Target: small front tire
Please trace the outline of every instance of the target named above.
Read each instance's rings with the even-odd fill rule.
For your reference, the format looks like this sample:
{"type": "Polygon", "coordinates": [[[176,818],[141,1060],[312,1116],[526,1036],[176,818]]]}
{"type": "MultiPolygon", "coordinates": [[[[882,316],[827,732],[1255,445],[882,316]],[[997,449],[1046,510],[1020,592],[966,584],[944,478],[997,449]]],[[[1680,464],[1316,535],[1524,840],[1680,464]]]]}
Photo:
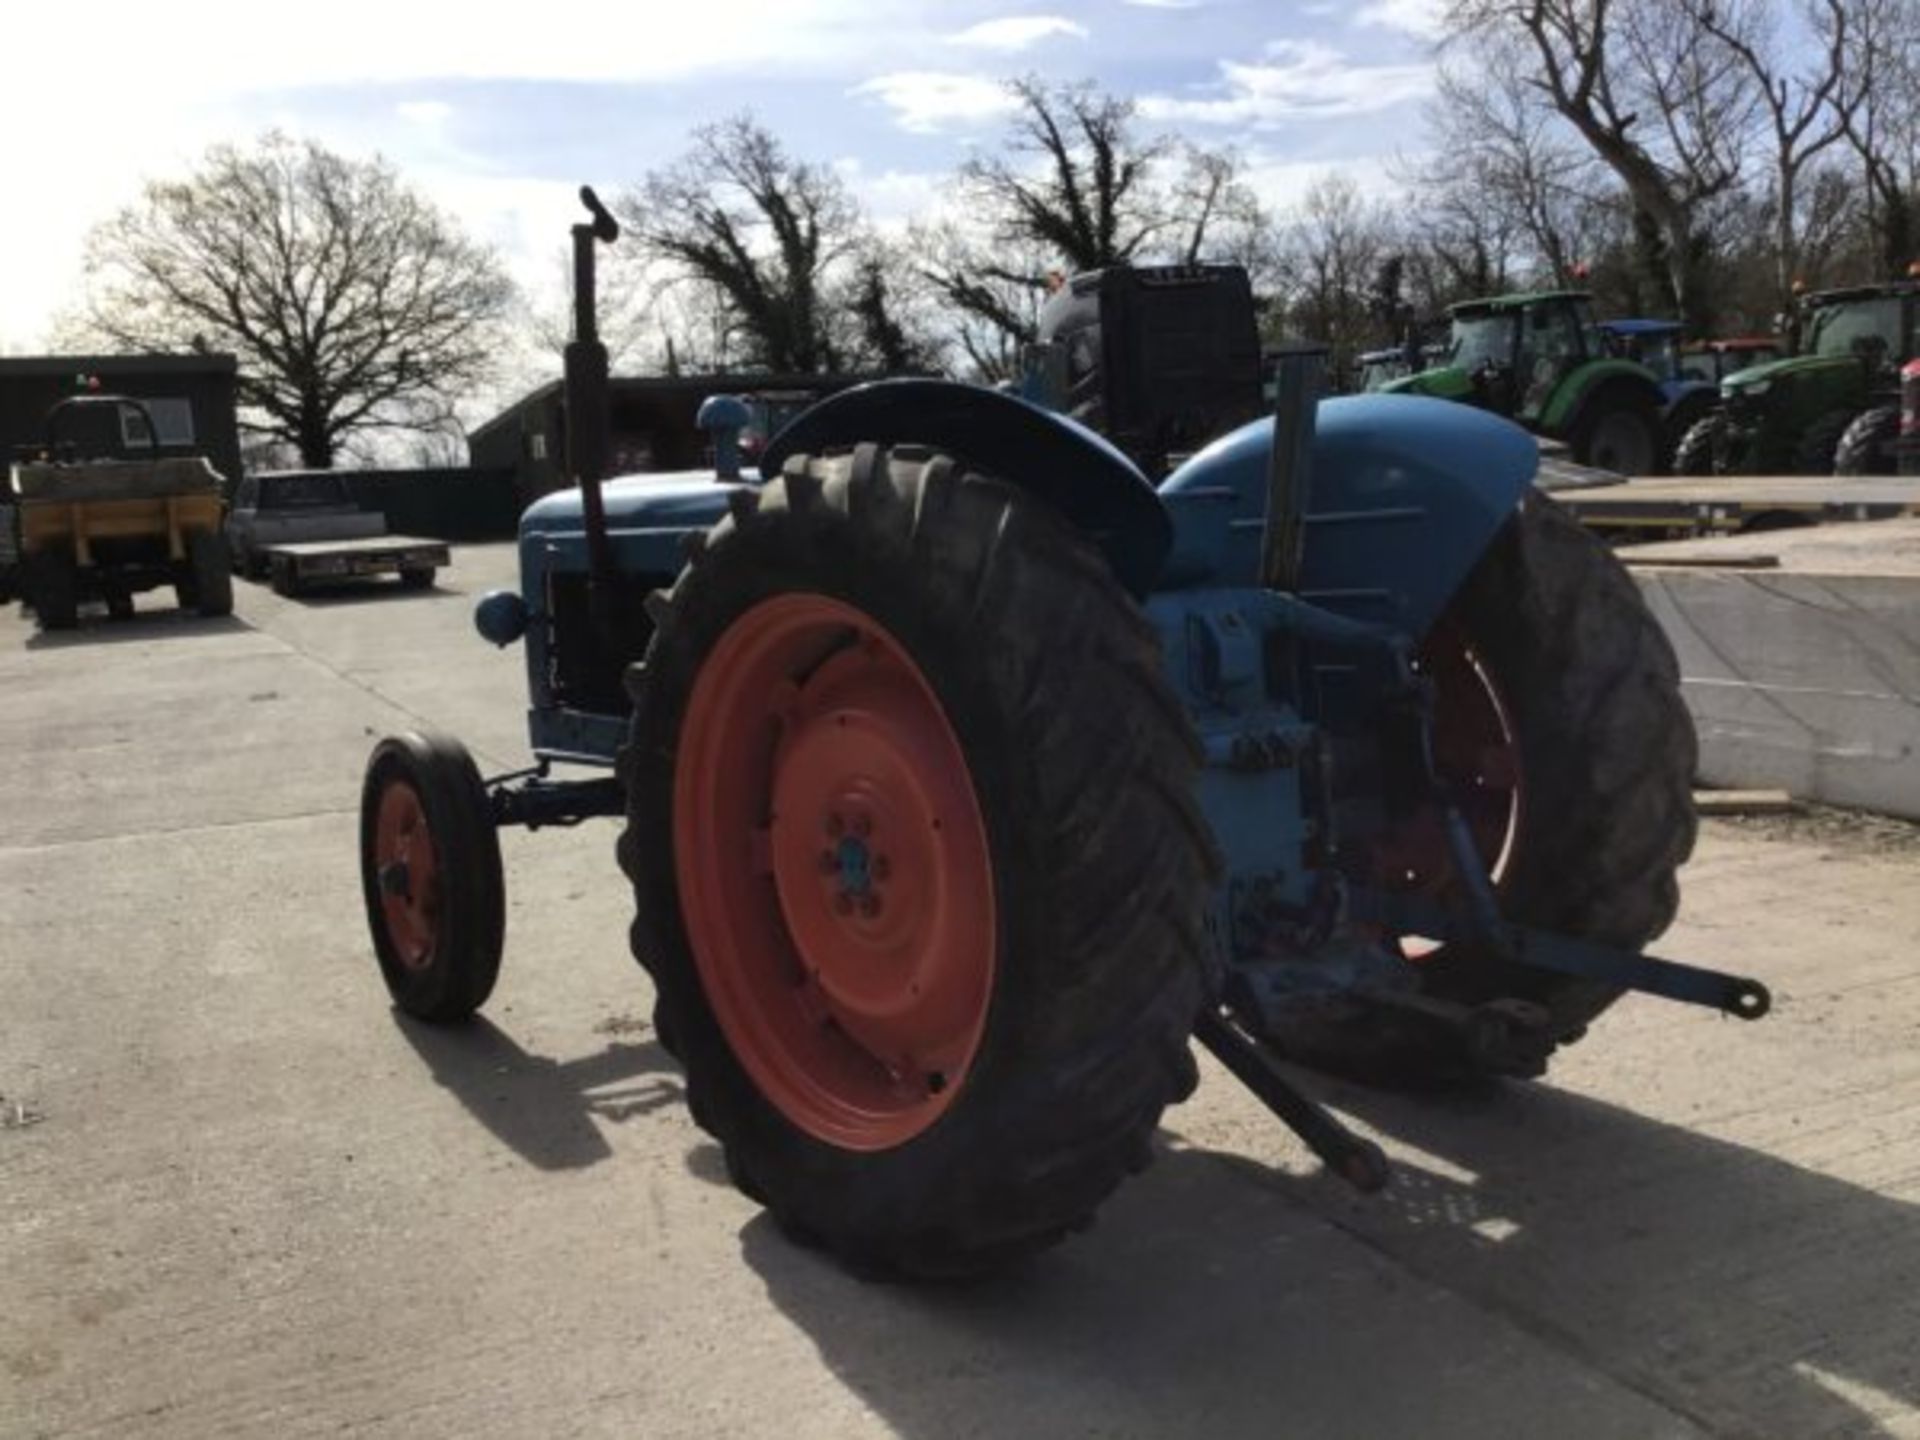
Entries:
{"type": "Polygon", "coordinates": [[[411,732],[381,740],[369,759],[362,794],[360,830],[361,869],[366,913],[382,975],[396,1006],[419,1020],[442,1024],[467,1019],[485,1003],[496,981],[504,938],[504,884],[499,844],[485,789],[470,753],[457,741],[440,734],[411,732]]]}
{"type": "Polygon", "coordinates": [[[1834,474],[1845,476],[1891,476],[1897,474],[1898,466],[1893,447],[1900,433],[1900,408],[1896,404],[1873,407],[1862,413],[1847,428],[1836,446],[1834,474]]]}

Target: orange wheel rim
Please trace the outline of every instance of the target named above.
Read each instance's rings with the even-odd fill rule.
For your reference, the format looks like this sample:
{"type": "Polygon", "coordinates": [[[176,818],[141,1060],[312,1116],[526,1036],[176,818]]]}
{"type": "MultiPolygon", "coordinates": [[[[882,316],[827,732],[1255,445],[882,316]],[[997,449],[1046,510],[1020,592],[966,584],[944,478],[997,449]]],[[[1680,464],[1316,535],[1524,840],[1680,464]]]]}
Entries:
{"type": "MultiPolygon", "coordinates": [[[[1510,708],[1486,662],[1457,623],[1441,622],[1422,645],[1415,663],[1433,687],[1432,747],[1435,770],[1448,787],[1497,890],[1510,872],[1525,809],[1524,762],[1510,708]]],[[[1440,813],[1428,807],[1399,822],[1375,848],[1376,875],[1387,888],[1445,899],[1458,891],[1440,813]]],[[[1402,937],[1401,948],[1410,960],[1432,961],[1444,948],[1420,937],[1402,937]]]]}
{"type": "Polygon", "coordinates": [[[404,969],[421,970],[432,963],[438,939],[441,897],[437,856],[421,797],[411,783],[397,779],[389,782],[381,793],[376,820],[375,856],[384,925],[395,956],[404,969]]]}
{"type": "Polygon", "coordinates": [[[674,791],[675,866],[683,918],[705,993],[731,1048],[761,1093],[798,1129],[837,1147],[871,1152],[904,1143],[927,1129],[954,1103],[977,1056],[994,985],[997,927],[990,850],[963,752],[937,694],[899,641],[859,609],[821,595],[794,593],[759,602],[726,629],[695,680],[681,730],[674,791]]]}

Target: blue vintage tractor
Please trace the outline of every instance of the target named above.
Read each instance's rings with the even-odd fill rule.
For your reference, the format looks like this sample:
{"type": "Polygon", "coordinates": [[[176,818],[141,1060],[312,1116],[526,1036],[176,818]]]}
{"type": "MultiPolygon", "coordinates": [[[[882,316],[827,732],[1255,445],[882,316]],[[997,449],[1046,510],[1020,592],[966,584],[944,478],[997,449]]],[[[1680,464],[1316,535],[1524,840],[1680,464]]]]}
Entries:
{"type": "MultiPolygon", "coordinates": [[[[634,891],[633,951],[653,981],[657,1038],[684,1066],[691,1115],[723,1146],[732,1180],[798,1235],[865,1273],[942,1277],[991,1269],[1081,1228],[1124,1177],[1148,1164],[1160,1113],[1195,1087],[1197,1038],[1341,1174],[1366,1189],[1385,1182],[1381,1155],[1293,1085],[1275,1059],[1424,1085],[1472,1071],[1531,1077],[1627,989],[1755,1018],[1769,1007],[1762,985],[1640,954],[1676,911],[1675,873],[1692,846],[1694,741],[1669,646],[1612,556],[1532,488],[1536,442],[1517,426],[1465,406],[1405,397],[1317,401],[1318,355],[1284,358],[1275,415],[1238,424],[1154,484],[1135,458],[1078,423],[1011,395],[925,379],[869,385],[823,401],[789,423],[748,474],[732,445],[741,406],[710,401],[715,470],[600,482],[605,359],[592,334],[592,244],[615,228],[599,210],[577,233],[579,335],[568,356],[573,488],[533,505],[520,527],[521,589],[480,603],[481,633],[526,649],[534,770],[484,780],[457,741],[413,733],[381,741],[366,771],[361,830],[365,901],[379,962],[398,1007],[423,1021],[458,1022],[487,1000],[500,961],[504,895],[496,827],[623,817],[617,855],[634,891]]],[[[1211,356],[1233,357],[1224,393],[1258,392],[1259,346],[1226,271],[1114,271],[1070,282],[1050,309],[1038,358],[1147,456],[1177,450],[1213,401],[1195,378],[1211,356]],[[1175,396],[1178,412],[1151,423],[1152,396],[1175,396]]]]}

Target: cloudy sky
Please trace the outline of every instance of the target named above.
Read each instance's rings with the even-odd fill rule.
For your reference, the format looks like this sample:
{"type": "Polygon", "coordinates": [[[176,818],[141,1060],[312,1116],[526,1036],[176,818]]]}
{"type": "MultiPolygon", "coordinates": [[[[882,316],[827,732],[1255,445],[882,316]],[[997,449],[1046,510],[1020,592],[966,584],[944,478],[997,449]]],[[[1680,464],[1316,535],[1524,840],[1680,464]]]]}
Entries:
{"type": "Polygon", "coordinates": [[[10,61],[0,87],[0,354],[42,348],[50,321],[73,295],[86,229],[137,194],[142,179],[181,172],[213,140],[244,139],[274,126],[354,154],[382,153],[506,255],[529,286],[551,287],[582,179],[611,190],[680,152],[693,125],[749,108],[804,156],[835,162],[883,223],[938,202],[944,182],[971,146],[993,140],[1005,116],[1001,78],[1022,73],[1093,81],[1136,97],[1152,124],[1244,152],[1265,195],[1280,204],[1333,168],[1378,185],[1389,157],[1418,149],[1434,0],[1012,0],[623,0],[446,6],[402,0],[334,0],[301,8],[226,0],[184,0],[165,7],[98,0],[85,6],[10,6],[0,29],[10,61]]]}

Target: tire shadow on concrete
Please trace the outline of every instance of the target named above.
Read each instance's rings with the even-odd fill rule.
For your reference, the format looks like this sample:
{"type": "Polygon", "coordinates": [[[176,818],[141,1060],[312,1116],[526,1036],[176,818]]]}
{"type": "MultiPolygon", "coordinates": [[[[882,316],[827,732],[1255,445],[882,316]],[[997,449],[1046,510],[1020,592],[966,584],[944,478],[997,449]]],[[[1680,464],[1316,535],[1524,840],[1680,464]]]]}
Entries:
{"type": "MultiPolygon", "coordinates": [[[[1490,1085],[1445,1096],[1420,1098],[1347,1087],[1328,1091],[1336,1106],[1432,1160],[1397,1162],[1393,1186],[1377,1198],[1357,1198],[1329,1180],[1274,1171],[1237,1156],[1221,1156],[1228,1166],[1311,1208],[1424,1277],[1496,1311],[1719,1432],[1803,1437],[1920,1431],[1920,1204],[1808,1170],[1787,1160],[1550,1086],[1490,1085]]],[[[1834,1122],[1852,1133],[1847,1159],[1869,1146],[1874,1126],[1845,1115],[1834,1122]]],[[[1912,1169],[1894,1183],[1915,1194],[1912,1169]]]]}
{"type": "Polygon", "coordinates": [[[1094,1229],[1022,1269],[964,1288],[868,1285],[787,1240],[764,1213],[742,1230],[742,1250],[775,1304],[810,1336],[833,1373],[906,1438],[963,1434],[1593,1436],[1720,1433],[1802,1437],[1881,1434],[1920,1407],[1920,1209],[1755,1152],[1552,1089],[1514,1087],[1444,1103],[1342,1093],[1338,1103],[1434,1159],[1398,1163],[1392,1189],[1362,1198],[1328,1175],[1275,1169],[1241,1155],[1164,1143],[1153,1171],[1119,1192],[1094,1229]]]}
{"type": "Polygon", "coordinates": [[[1151,1172],[1126,1187],[1103,1209],[1096,1228],[1023,1267],[968,1285],[930,1287],[863,1283],[820,1254],[794,1246],[765,1213],[742,1228],[742,1250],[776,1306],[812,1339],[824,1364],[857,1400],[905,1440],[971,1436],[1429,1437],[1433,1440],[1698,1436],[1682,1417],[1591,1374],[1584,1364],[1407,1272],[1265,1183],[1250,1183],[1214,1153],[1164,1145],[1151,1172]]]}
{"type": "Polygon", "coordinates": [[[251,632],[256,628],[235,615],[208,617],[163,607],[150,611],[137,610],[126,620],[114,620],[103,614],[83,613],[76,628],[53,631],[34,630],[23,643],[27,650],[54,650],[135,642],[148,642],[251,632]]]}
{"type": "Polygon", "coordinates": [[[598,1122],[620,1122],[682,1101],[679,1071],[656,1041],[611,1041],[599,1052],[564,1062],[529,1052],[487,1018],[477,1017],[463,1025],[431,1027],[393,1010],[395,1026],[430,1069],[433,1078],[500,1141],[540,1170],[580,1169],[609,1158],[612,1153],[598,1122]]]}

